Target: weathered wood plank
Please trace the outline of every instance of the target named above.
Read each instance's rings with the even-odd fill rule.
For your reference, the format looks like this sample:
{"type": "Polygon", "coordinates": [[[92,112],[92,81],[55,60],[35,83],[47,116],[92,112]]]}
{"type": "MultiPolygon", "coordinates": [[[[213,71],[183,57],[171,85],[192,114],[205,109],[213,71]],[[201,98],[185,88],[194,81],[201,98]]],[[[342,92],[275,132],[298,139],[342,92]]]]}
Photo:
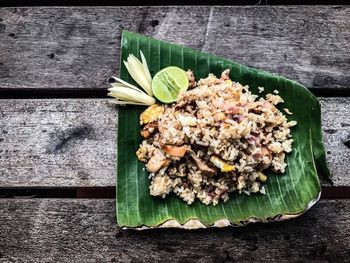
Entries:
{"type": "Polygon", "coordinates": [[[204,7],[198,7],[194,13],[192,8],[144,7],[128,7],[88,8],[78,7],[80,8],[3,8],[0,12],[3,28],[0,34],[2,40],[0,44],[0,88],[40,88],[92,89],[105,88],[108,84],[107,79],[114,74],[118,74],[119,62],[119,50],[121,31],[125,29],[156,36],[159,29],[163,32],[170,25],[162,24],[164,20],[172,26],[177,25],[178,29],[177,38],[184,38],[188,33],[187,29],[189,24],[197,33],[190,38],[193,47],[200,48],[203,44],[209,9],[204,7]],[[181,27],[176,23],[180,21],[186,25],[181,27]],[[169,20],[175,13],[177,17],[170,22],[169,20]]]}
{"type": "Polygon", "coordinates": [[[286,7],[244,8],[235,8],[231,9],[221,8],[213,8],[208,25],[208,33],[203,50],[255,67],[278,73],[303,84],[307,87],[313,88],[350,89],[350,83],[350,58],[348,50],[350,49],[350,8],[333,7],[323,8],[322,6],[296,7],[284,6],[286,7]]]}
{"type": "Polygon", "coordinates": [[[342,185],[350,186],[349,166],[350,162],[350,97],[346,98],[321,98],[320,100],[322,117],[323,132],[324,140],[327,152],[327,160],[330,169],[333,175],[332,179],[335,185],[339,186],[342,185]]]}
{"type": "Polygon", "coordinates": [[[111,200],[83,200],[79,199],[61,200],[38,199],[26,200],[0,199],[0,261],[9,262],[163,262],[249,262],[257,258],[261,262],[348,262],[350,255],[350,200],[322,200],[304,215],[291,221],[267,224],[256,224],[241,228],[210,229],[193,231],[184,231],[173,229],[165,229],[145,231],[122,231],[116,227],[115,214],[115,202],[111,200]]]}
{"type": "MultiPolygon", "coordinates": [[[[115,156],[117,121],[117,109],[105,99],[60,99],[14,100],[0,100],[0,187],[66,187],[113,186],[115,182],[115,156]]],[[[328,160],[330,168],[334,176],[335,186],[349,186],[348,166],[350,159],[350,98],[320,98],[322,107],[324,139],[328,154],[328,160]]]]}
{"type": "Polygon", "coordinates": [[[52,100],[0,100],[0,183],[1,187],[21,186],[25,187],[36,186],[97,186],[114,185],[115,167],[115,147],[117,127],[117,109],[106,100],[93,99],[84,99],[52,100]]]}
{"type": "Polygon", "coordinates": [[[106,79],[119,71],[119,42],[122,28],[209,52],[255,67],[278,73],[295,80],[311,88],[320,90],[329,88],[343,90],[350,89],[350,60],[349,56],[350,44],[350,7],[319,6],[287,7],[197,7],[139,7],[73,8],[4,8],[0,10],[0,89],[33,89],[37,88],[56,89],[103,89],[107,87],[106,79]]]}

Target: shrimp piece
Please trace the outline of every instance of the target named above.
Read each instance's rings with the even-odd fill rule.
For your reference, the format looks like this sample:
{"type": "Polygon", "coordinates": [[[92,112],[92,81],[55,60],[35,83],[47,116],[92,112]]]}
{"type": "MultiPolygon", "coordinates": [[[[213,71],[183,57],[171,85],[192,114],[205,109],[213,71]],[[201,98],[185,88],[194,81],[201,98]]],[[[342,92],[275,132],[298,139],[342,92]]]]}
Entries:
{"type": "Polygon", "coordinates": [[[190,149],[190,147],[184,146],[179,146],[181,147],[169,145],[161,145],[162,149],[168,154],[175,157],[183,157],[190,149]]]}

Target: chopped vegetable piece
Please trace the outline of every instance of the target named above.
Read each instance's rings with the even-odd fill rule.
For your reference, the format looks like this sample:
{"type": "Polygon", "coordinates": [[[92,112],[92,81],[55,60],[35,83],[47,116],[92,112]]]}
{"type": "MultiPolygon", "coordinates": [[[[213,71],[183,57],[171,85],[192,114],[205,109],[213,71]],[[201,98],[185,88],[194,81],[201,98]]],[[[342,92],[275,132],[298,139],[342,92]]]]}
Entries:
{"type": "Polygon", "coordinates": [[[210,160],[216,167],[220,168],[221,172],[229,172],[235,170],[235,166],[231,165],[230,165],[219,158],[215,156],[212,156],[210,159],[210,160]]]}

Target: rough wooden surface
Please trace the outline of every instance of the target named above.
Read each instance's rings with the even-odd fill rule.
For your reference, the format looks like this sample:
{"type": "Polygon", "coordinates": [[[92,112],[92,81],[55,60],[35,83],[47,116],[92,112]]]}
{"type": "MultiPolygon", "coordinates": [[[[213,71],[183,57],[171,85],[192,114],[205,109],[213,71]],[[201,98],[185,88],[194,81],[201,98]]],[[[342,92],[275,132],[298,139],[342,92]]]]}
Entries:
{"type": "Polygon", "coordinates": [[[144,231],[122,231],[116,227],[114,200],[83,200],[79,199],[71,200],[20,200],[0,199],[1,212],[0,217],[0,262],[182,262],[250,262],[258,260],[260,262],[348,262],[350,255],[350,200],[325,200],[320,202],[303,216],[295,220],[277,223],[252,225],[242,228],[209,229],[205,230],[189,231],[174,230],[168,229],[144,231]]]}
{"type": "Polygon", "coordinates": [[[345,185],[350,186],[349,166],[350,162],[350,97],[345,98],[320,98],[322,116],[322,120],[324,140],[327,152],[327,159],[330,169],[333,174],[333,181],[335,186],[345,185]]]}
{"type": "Polygon", "coordinates": [[[92,99],[76,99],[58,100],[48,99],[46,100],[0,100],[0,183],[1,187],[59,186],[63,187],[78,186],[97,186],[114,185],[115,167],[115,147],[117,127],[117,108],[106,100],[92,99]]]}
{"type": "Polygon", "coordinates": [[[115,7],[93,8],[56,8],[52,7],[34,8],[4,8],[0,10],[0,89],[33,89],[37,88],[58,89],[103,89],[107,87],[106,79],[114,74],[118,74],[119,60],[119,44],[122,28],[209,52],[255,67],[281,74],[314,89],[328,88],[345,90],[350,88],[350,59],[349,55],[350,45],[350,7],[319,6],[287,7],[259,7],[115,7]]]}
{"type": "MultiPolygon", "coordinates": [[[[0,187],[74,187],[97,186],[115,186],[115,156],[117,121],[117,109],[105,99],[60,99],[14,100],[0,100],[0,187]]],[[[349,186],[348,166],[350,158],[350,98],[321,98],[325,144],[328,151],[328,160],[330,168],[334,176],[335,186],[349,186]]]]}

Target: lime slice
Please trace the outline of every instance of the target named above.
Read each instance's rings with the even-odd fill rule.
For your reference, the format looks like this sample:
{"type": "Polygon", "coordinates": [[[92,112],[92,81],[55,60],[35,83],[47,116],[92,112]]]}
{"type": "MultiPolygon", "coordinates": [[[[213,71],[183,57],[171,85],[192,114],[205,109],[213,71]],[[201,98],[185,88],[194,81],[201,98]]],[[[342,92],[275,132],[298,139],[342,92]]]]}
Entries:
{"type": "Polygon", "coordinates": [[[189,81],[185,71],[180,68],[173,66],[169,67],[165,68],[160,71],[153,77],[152,84],[152,90],[155,97],[160,101],[164,103],[170,103],[176,101],[177,98],[180,92],[188,90],[189,81]]]}

